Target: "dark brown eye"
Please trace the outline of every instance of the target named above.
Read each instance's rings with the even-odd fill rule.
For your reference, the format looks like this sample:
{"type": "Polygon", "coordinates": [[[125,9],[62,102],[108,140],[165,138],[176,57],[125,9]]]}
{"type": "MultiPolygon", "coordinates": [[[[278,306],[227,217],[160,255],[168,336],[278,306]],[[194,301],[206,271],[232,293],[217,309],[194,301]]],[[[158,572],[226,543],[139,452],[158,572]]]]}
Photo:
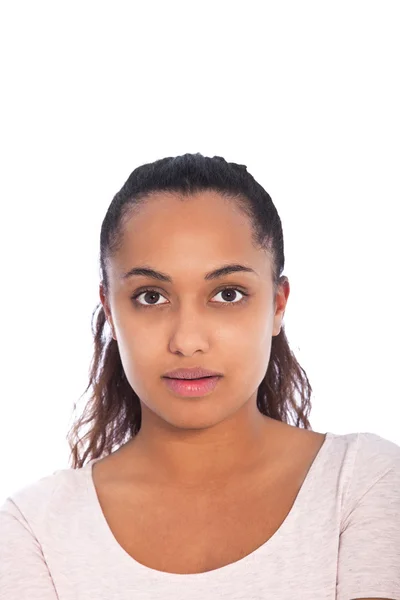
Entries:
{"type": "MultiPolygon", "coordinates": [[[[145,289],[134,295],[132,299],[138,306],[145,307],[160,306],[167,303],[164,302],[160,303],[158,301],[158,297],[164,297],[161,293],[153,289],[145,289]],[[138,299],[141,296],[145,297],[145,303],[139,302],[138,299]]],[[[239,304],[246,299],[245,298],[249,294],[237,288],[230,287],[226,287],[215,294],[214,298],[219,294],[223,295],[223,302],[212,302],[215,304],[228,305],[232,304],[233,305],[239,304]],[[237,301],[235,301],[237,292],[243,296],[243,298],[241,298],[237,301]]]]}
{"type": "Polygon", "coordinates": [[[149,303],[152,304],[154,303],[155,305],[157,302],[157,296],[160,296],[160,293],[155,291],[144,292],[144,296],[149,303]]]}
{"type": "Polygon", "coordinates": [[[221,291],[216,295],[221,294],[223,298],[223,299],[229,302],[232,302],[237,294],[237,292],[241,293],[243,293],[238,290],[231,288],[225,288],[225,289],[221,291]]]}

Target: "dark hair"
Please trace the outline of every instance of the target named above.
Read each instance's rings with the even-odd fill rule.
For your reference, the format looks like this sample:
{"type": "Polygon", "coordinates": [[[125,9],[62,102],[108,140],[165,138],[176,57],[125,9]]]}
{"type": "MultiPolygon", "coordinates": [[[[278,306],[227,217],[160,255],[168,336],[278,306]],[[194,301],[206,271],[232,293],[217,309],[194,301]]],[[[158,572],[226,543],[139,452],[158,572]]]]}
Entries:
{"type": "MultiPolygon", "coordinates": [[[[107,269],[108,261],[120,247],[125,223],[153,191],[180,195],[182,200],[204,190],[212,190],[235,202],[250,221],[254,246],[267,250],[271,258],[275,307],[276,291],[279,284],[285,277],[280,277],[284,267],[284,247],[281,220],[270,196],[247,170],[246,166],[228,162],[218,155],[212,158],[196,153],[162,159],[140,166],[133,171],[121,189],[114,197],[103,220],[100,237],[100,271],[105,294],[110,290],[107,269]]],[[[117,341],[104,329],[108,323],[101,301],[92,313],[92,331],[94,338],[94,353],[89,372],[89,383],[84,393],[92,386],[91,395],[80,418],[76,421],[67,436],[72,458],[72,468],[81,468],[85,462],[111,453],[138,433],[141,425],[141,408],[139,399],[126,378],[120,356],[117,341]],[[90,425],[84,436],[79,438],[79,432],[85,425],[90,425]],[[80,457],[79,444],[86,443],[86,448],[80,457]],[[93,328],[94,317],[99,308],[95,324],[93,328]]],[[[295,426],[312,429],[307,417],[311,409],[310,396],[312,389],[305,372],[290,349],[283,324],[280,333],[272,338],[271,353],[266,374],[257,391],[257,408],[266,416],[289,424],[290,417],[295,416],[295,426]],[[295,390],[300,393],[300,404],[296,405],[295,390]]]]}

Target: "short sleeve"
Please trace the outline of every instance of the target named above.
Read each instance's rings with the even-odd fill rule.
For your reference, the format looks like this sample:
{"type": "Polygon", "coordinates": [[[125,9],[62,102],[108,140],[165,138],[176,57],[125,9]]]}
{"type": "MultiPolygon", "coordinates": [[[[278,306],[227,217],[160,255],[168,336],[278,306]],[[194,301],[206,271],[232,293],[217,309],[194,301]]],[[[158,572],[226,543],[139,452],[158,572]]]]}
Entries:
{"type": "Polygon", "coordinates": [[[385,598],[393,600],[400,600],[400,447],[389,441],[372,434],[363,435],[359,459],[355,462],[354,481],[350,496],[349,509],[342,526],[339,542],[336,600],[351,600],[361,598],[385,598]]]}
{"type": "Polygon", "coordinates": [[[7,498],[0,508],[0,598],[6,600],[59,600],[39,543],[21,512],[11,499],[7,498]]]}

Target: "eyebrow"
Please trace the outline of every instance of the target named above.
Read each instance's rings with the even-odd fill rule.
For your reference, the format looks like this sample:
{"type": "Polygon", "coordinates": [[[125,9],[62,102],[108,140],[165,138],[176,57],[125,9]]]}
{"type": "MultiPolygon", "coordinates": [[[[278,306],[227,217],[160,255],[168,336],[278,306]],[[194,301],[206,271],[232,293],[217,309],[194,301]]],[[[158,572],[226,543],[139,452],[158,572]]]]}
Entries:
{"type": "MultiPolygon", "coordinates": [[[[167,274],[161,272],[149,267],[143,266],[132,268],[121,276],[121,279],[125,280],[133,276],[147,276],[162,281],[162,282],[173,283],[172,278],[167,274]]],[[[248,272],[259,276],[255,270],[242,264],[228,264],[205,274],[204,279],[207,281],[216,279],[230,274],[236,272],[248,272]]]]}

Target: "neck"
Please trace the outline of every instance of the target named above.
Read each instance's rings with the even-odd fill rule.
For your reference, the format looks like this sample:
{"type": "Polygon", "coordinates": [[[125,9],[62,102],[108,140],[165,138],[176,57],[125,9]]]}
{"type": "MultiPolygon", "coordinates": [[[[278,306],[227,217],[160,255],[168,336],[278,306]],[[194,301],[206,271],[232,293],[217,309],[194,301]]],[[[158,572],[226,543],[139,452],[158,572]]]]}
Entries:
{"type": "Polygon", "coordinates": [[[218,486],[249,475],[262,465],[269,464],[276,464],[280,458],[278,441],[282,434],[282,423],[261,414],[255,403],[243,408],[230,418],[210,428],[193,430],[174,429],[157,420],[142,410],[142,424],[139,433],[121,449],[126,472],[146,473],[146,479],[150,476],[152,482],[192,489],[218,486]]]}

